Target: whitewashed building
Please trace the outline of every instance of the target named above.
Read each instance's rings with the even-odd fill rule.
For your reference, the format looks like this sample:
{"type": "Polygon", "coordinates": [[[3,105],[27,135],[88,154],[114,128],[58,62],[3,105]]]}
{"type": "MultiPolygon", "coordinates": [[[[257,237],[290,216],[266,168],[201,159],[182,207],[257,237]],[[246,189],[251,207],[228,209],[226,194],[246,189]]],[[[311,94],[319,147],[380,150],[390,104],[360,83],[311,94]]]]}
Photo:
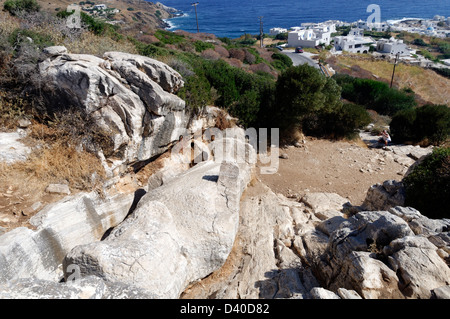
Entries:
{"type": "Polygon", "coordinates": [[[309,48],[313,48],[321,44],[328,45],[331,43],[331,33],[336,31],[336,28],[334,24],[327,25],[322,23],[318,24],[310,23],[312,24],[303,23],[301,27],[293,27],[288,34],[288,47],[297,47],[299,46],[309,48]]]}
{"type": "Polygon", "coordinates": [[[411,50],[402,40],[391,37],[388,41],[388,39],[381,39],[377,41],[377,46],[376,48],[377,52],[389,54],[393,55],[397,55],[398,54],[403,57],[406,57],[411,55],[411,50]]]}
{"type": "Polygon", "coordinates": [[[108,7],[104,4],[97,4],[99,5],[94,5],[93,9],[96,10],[106,10],[107,8],[108,7]]]}
{"type": "Polygon", "coordinates": [[[356,23],[356,27],[360,29],[371,31],[374,30],[378,32],[384,32],[388,30],[390,26],[388,23],[389,22],[382,22],[376,23],[378,22],[371,23],[367,23],[367,21],[359,20],[356,23]]]}
{"type": "Polygon", "coordinates": [[[287,29],[283,28],[271,28],[269,31],[269,35],[271,36],[275,36],[282,33],[287,33],[288,31],[287,29]]]}
{"type": "Polygon", "coordinates": [[[364,37],[363,34],[364,30],[356,28],[351,30],[347,36],[340,36],[334,37],[334,47],[336,51],[345,51],[353,53],[368,53],[371,45],[376,46],[376,41],[370,37],[364,37]]]}

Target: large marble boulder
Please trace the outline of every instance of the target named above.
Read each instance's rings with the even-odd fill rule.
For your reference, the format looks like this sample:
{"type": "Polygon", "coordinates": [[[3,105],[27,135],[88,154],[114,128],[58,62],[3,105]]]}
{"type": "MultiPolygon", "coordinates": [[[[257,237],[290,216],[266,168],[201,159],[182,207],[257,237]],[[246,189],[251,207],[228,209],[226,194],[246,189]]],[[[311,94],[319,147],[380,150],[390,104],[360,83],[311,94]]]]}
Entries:
{"type": "Polygon", "coordinates": [[[107,52],[102,59],[93,55],[71,54],[62,49],[54,50],[47,48],[50,53],[48,58],[39,64],[39,70],[42,81],[38,85],[50,111],[61,110],[73,107],[88,115],[100,129],[111,136],[114,144],[107,157],[114,157],[115,161],[110,163],[111,170],[130,163],[147,160],[166,151],[171,144],[184,134],[190,123],[190,113],[185,106],[185,102],[174,94],[184,85],[181,75],[167,65],[151,58],[118,52],[107,52]]]}

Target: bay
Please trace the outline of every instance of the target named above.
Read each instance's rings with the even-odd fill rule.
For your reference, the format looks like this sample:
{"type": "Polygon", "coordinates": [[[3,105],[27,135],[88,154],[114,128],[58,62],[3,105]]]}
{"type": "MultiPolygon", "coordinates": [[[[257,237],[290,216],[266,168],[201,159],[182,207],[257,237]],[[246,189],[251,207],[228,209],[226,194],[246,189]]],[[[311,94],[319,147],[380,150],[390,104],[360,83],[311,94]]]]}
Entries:
{"type": "Polygon", "coordinates": [[[265,33],[269,33],[269,29],[275,27],[289,28],[307,22],[321,22],[329,20],[338,20],[348,22],[353,22],[360,19],[366,20],[372,12],[367,12],[367,7],[371,4],[380,5],[382,21],[394,19],[409,18],[418,18],[429,19],[437,15],[450,17],[450,0],[358,0],[339,1],[335,0],[281,0],[277,1],[271,0],[201,0],[197,1],[175,0],[163,0],[159,2],[182,11],[185,15],[167,20],[171,26],[170,31],[179,29],[191,32],[197,32],[195,8],[192,3],[197,2],[197,16],[200,32],[212,33],[220,37],[236,38],[246,33],[259,34],[260,18],[262,15],[263,29],[265,33]]]}

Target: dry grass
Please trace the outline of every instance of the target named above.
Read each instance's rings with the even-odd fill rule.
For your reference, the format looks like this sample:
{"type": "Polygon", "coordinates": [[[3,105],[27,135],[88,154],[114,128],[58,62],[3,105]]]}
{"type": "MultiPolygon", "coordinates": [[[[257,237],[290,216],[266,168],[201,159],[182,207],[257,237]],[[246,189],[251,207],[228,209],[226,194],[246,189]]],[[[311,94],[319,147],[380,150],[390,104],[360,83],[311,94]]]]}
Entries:
{"type": "Polygon", "coordinates": [[[97,36],[90,32],[86,32],[81,35],[79,40],[68,43],[60,43],[66,47],[70,53],[81,54],[88,54],[100,56],[103,56],[104,53],[110,51],[117,51],[134,54],[138,54],[137,50],[133,44],[126,40],[122,40],[116,41],[106,36],[97,36]]]}
{"type": "Polygon", "coordinates": [[[54,183],[60,183],[67,181],[72,188],[82,190],[89,190],[95,186],[97,182],[105,176],[101,161],[93,154],[83,151],[76,150],[74,146],[70,146],[60,143],[55,144],[37,149],[31,154],[28,160],[22,163],[17,163],[12,165],[11,169],[16,170],[23,171],[30,176],[34,176],[41,181],[45,181],[45,184],[54,183]]]}
{"type": "Polygon", "coordinates": [[[224,130],[228,128],[232,128],[234,126],[234,122],[230,119],[228,114],[224,111],[223,110],[219,110],[217,115],[215,119],[215,127],[216,127],[220,130],[224,130]]]}
{"type": "MultiPolygon", "coordinates": [[[[394,85],[401,89],[406,87],[410,88],[424,100],[436,104],[445,104],[450,105],[450,80],[437,74],[433,71],[416,66],[411,66],[403,64],[398,64],[395,73],[394,85]]],[[[361,57],[355,58],[348,55],[337,57],[337,63],[342,66],[351,66],[356,65],[365,70],[381,78],[386,81],[390,81],[393,69],[393,64],[386,61],[374,60],[368,58],[364,59],[361,57]]]]}
{"type": "MultiPolygon", "coordinates": [[[[72,194],[83,190],[88,191],[99,189],[105,177],[104,169],[99,159],[94,155],[85,151],[78,151],[72,146],[68,146],[64,143],[56,142],[49,145],[39,145],[39,141],[34,140],[34,144],[41,147],[35,147],[27,160],[23,162],[16,162],[12,164],[0,163],[0,226],[10,229],[22,226],[32,228],[28,220],[39,210],[29,211],[33,204],[41,203],[41,208],[47,204],[59,200],[65,196],[61,194],[50,194],[46,192],[47,186],[52,183],[65,183],[69,185],[72,194]]],[[[28,142],[32,142],[31,137],[28,142]]]]}
{"type": "Polygon", "coordinates": [[[59,141],[49,144],[44,144],[37,140],[29,138],[26,144],[34,144],[35,147],[27,160],[23,162],[17,162],[9,165],[2,163],[0,167],[1,184],[5,184],[14,185],[19,188],[27,188],[30,184],[35,191],[43,190],[49,183],[61,183],[68,182],[72,190],[90,190],[96,187],[104,179],[105,173],[101,161],[95,155],[85,151],[76,149],[75,146],[70,146],[63,142],[59,141]]]}
{"type": "Polygon", "coordinates": [[[20,118],[25,117],[25,110],[27,106],[26,101],[19,97],[12,99],[8,99],[6,92],[0,90],[0,127],[4,128],[9,129],[15,128],[17,124],[17,120],[20,118]]]}

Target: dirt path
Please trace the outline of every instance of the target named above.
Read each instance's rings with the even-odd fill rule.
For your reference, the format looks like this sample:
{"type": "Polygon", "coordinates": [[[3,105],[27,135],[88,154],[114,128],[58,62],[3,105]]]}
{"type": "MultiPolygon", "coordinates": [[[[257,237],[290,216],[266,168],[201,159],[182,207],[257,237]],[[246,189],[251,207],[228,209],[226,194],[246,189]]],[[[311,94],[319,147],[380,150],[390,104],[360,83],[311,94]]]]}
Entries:
{"type": "Polygon", "coordinates": [[[302,196],[309,192],[327,192],[336,193],[348,199],[352,205],[361,205],[370,186],[390,179],[401,180],[407,169],[414,161],[404,156],[398,156],[389,150],[375,149],[368,148],[361,140],[353,142],[340,141],[334,142],[326,140],[307,138],[303,147],[297,147],[291,146],[280,150],[280,154],[287,153],[288,159],[280,158],[278,172],[271,175],[265,175],[259,174],[259,178],[275,192],[280,193],[288,197],[295,196],[302,196]]]}

